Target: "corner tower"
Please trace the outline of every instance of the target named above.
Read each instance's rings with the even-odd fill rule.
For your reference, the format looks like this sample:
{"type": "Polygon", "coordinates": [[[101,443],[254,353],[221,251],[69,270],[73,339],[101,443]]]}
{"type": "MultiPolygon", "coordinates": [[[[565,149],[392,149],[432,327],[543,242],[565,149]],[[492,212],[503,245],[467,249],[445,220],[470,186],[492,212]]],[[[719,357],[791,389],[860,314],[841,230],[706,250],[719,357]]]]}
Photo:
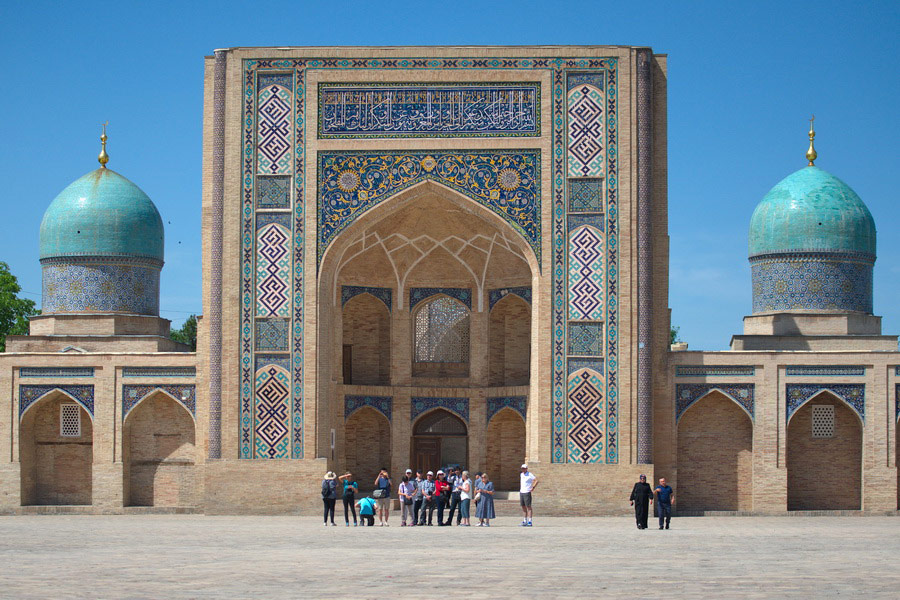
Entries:
{"type": "Polygon", "coordinates": [[[811,119],[806,167],[787,176],[771,189],[757,206],[751,218],[749,234],[749,257],[752,280],[752,315],[745,317],[744,335],[732,339],[732,350],[757,350],[896,349],[896,337],[881,336],[881,318],[873,315],[873,268],[876,257],[876,231],[874,219],[863,201],[846,183],[814,164],[817,154],[813,145],[815,134],[811,119]]]}

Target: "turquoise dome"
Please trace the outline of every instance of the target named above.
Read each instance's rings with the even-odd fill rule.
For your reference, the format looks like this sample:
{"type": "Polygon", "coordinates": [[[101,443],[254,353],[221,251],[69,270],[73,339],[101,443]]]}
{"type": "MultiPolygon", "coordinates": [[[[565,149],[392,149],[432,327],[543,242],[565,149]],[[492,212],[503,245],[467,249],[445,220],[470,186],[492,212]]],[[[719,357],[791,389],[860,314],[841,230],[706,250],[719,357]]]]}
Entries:
{"type": "Polygon", "coordinates": [[[148,196],[135,184],[121,175],[107,168],[100,168],[85,175],[72,183],[57,196],[45,212],[40,229],[40,258],[87,256],[102,257],[138,257],[157,261],[161,267],[164,256],[164,228],[159,212],[148,196]]]}
{"type": "Polygon", "coordinates": [[[764,255],[797,252],[834,252],[860,254],[874,260],[876,251],[876,229],[871,213],[856,193],[845,183],[833,175],[815,166],[808,166],[789,175],[772,188],[757,206],[751,218],[749,237],[749,257],[764,255]]]}

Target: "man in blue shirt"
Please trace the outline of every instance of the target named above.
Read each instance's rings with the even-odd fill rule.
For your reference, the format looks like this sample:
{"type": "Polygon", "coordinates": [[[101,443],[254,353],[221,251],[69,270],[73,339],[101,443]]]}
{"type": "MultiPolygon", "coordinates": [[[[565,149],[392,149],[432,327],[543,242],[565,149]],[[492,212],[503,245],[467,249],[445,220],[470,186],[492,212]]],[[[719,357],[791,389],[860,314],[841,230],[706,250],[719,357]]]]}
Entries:
{"type": "Polygon", "coordinates": [[[672,488],[666,484],[666,478],[659,478],[659,484],[654,490],[657,500],[657,512],[659,520],[659,529],[669,529],[672,505],[675,501],[674,492],[672,488]]]}

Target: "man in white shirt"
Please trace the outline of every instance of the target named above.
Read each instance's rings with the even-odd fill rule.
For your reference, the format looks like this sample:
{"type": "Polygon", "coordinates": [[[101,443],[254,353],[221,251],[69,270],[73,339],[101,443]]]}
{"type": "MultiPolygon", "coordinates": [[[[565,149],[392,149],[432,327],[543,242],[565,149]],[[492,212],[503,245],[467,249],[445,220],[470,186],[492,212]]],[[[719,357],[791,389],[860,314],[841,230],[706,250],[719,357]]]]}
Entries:
{"type": "Polygon", "coordinates": [[[522,464],[520,476],[520,502],[524,516],[523,521],[520,526],[525,527],[532,527],[532,494],[538,483],[538,479],[533,473],[529,472],[527,464],[522,464]]]}

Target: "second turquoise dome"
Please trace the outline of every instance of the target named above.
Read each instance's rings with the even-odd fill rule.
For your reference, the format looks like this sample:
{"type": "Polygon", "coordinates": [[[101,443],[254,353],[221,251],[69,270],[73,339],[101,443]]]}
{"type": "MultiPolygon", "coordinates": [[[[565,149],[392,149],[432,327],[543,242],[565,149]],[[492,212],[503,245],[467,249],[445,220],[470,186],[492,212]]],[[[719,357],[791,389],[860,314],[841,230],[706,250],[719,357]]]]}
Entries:
{"type": "Polygon", "coordinates": [[[757,206],[751,218],[749,241],[749,256],[796,252],[846,252],[863,254],[874,260],[876,252],[876,229],[871,213],[856,193],[845,183],[833,175],[815,166],[808,166],[789,175],[772,188],[757,206]]]}
{"type": "Polygon", "coordinates": [[[107,168],[100,168],[85,175],[72,183],[57,196],[45,212],[40,229],[40,258],[73,256],[122,257],[137,257],[155,259],[161,264],[164,258],[164,228],[159,212],[148,196],[135,184],[121,175],[107,168]]]}

